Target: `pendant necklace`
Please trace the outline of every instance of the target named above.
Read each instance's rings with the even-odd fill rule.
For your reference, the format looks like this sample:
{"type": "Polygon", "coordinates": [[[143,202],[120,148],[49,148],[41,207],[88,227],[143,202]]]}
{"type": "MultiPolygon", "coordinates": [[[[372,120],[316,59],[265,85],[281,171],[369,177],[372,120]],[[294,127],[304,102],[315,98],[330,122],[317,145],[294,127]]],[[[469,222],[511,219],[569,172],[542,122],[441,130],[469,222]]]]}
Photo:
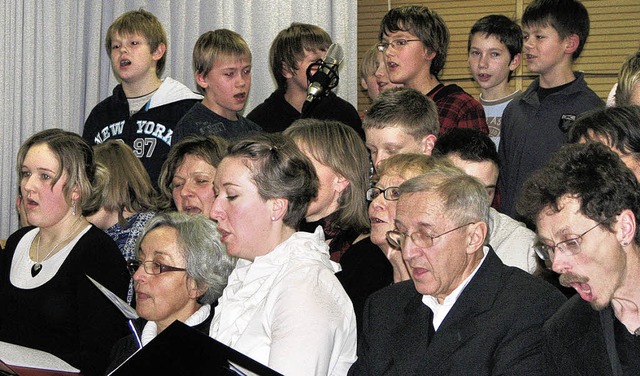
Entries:
{"type": "MultiPolygon", "coordinates": [[[[41,261],[35,263],[31,268],[31,274],[33,278],[38,275],[42,269],[42,262],[48,259],[51,254],[63,243],[70,239],[73,235],[77,229],[76,226],[82,217],[81,215],[74,223],[71,230],[70,234],[65,238],[56,244],[49,252],[41,261]]],[[[39,259],[39,248],[41,236],[38,232],[38,238],[36,242],[36,260],[39,259]]]]}

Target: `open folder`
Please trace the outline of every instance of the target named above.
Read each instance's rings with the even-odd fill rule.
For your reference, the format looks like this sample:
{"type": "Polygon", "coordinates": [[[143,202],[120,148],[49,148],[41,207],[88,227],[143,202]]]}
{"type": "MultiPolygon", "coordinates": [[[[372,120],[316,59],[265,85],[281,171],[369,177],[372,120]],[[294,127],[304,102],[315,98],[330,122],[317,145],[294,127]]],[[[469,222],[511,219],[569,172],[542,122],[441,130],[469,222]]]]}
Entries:
{"type": "MultiPolygon", "coordinates": [[[[165,374],[178,375],[281,375],[266,366],[179,321],[175,321],[146,345],[137,351],[108,375],[161,375],[165,374]]],[[[138,317],[137,313],[121,299],[92,278],[87,276],[106,297],[110,299],[127,318],[131,320],[138,317]]]]}
{"type": "Polygon", "coordinates": [[[152,375],[160,374],[183,375],[281,375],[271,369],[241,353],[192,328],[181,322],[176,321],[116,369],[109,375],[139,375],[143,374],[152,375]]]}
{"type": "Polygon", "coordinates": [[[78,376],[79,370],[57,357],[49,353],[42,351],[0,341],[0,375],[40,376],[52,376],[73,375],[78,376]]]}

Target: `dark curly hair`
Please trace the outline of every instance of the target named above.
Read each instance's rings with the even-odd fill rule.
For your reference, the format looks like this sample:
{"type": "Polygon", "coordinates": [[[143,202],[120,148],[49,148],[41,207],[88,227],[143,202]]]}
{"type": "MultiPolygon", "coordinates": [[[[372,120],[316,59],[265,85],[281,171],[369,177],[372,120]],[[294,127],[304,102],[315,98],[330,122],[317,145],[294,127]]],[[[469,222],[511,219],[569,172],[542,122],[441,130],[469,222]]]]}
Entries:
{"type": "Polygon", "coordinates": [[[616,149],[623,155],[630,155],[637,159],[640,159],[640,126],[640,106],[617,106],[591,110],[581,114],[576,120],[569,131],[569,141],[574,143],[579,142],[583,139],[589,141],[601,142],[612,148],[616,149]]]}
{"type": "MultiPolygon", "coordinates": [[[[602,143],[592,143],[583,144],[570,144],[564,146],[552,156],[548,164],[530,177],[525,184],[517,206],[519,213],[535,223],[540,213],[548,208],[558,212],[563,209],[557,205],[562,197],[569,196],[578,198],[581,203],[580,213],[612,230],[615,217],[628,208],[634,213],[637,225],[640,218],[640,188],[635,177],[618,156],[602,143]]],[[[640,224],[636,229],[635,240],[640,243],[640,224]]]]}

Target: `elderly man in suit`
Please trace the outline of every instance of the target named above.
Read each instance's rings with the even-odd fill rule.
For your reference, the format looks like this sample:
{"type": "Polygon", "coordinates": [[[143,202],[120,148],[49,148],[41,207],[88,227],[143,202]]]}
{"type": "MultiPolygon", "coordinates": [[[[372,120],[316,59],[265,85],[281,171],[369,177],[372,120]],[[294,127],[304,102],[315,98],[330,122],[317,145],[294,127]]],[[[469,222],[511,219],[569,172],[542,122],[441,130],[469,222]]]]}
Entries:
{"type": "Polygon", "coordinates": [[[372,295],[368,301],[364,313],[362,337],[358,347],[358,359],[349,371],[349,375],[504,375],[543,375],[542,325],[566,300],[555,288],[519,269],[504,265],[490,247],[486,246],[489,200],[484,184],[456,168],[438,165],[428,173],[406,181],[401,185],[394,230],[388,233],[389,242],[400,247],[412,279],[388,287],[372,295]]]}
{"type": "Polygon", "coordinates": [[[540,256],[552,262],[552,269],[560,274],[561,285],[573,287],[577,292],[544,326],[543,331],[548,353],[548,375],[599,375],[640,375],[640,188],[636,178],[619,157],[606,146],[597,143],[582,145],[568,145],[559,150],[545,167],[536,174],[526,183],[518,207],[520,212],[536,222],[539,241],[536,250],[540,256]]]}

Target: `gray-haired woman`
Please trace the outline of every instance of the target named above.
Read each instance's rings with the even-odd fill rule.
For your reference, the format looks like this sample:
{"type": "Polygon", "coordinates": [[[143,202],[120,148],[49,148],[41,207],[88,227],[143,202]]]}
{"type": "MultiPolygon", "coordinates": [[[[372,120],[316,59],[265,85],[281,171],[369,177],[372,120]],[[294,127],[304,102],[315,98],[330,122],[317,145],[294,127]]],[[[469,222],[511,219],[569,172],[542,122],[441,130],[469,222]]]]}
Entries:
{"type": "Polygon", "coordinates": [[[207,334],[213,314],[212,304],[217,301],[227,283],[227,279],[235,265],[235,258],[227,254],[225,247],[220,241],[220,236],[214,222],[203,216],[176,212],[165,212],[154,217],[148,222],[138,241],[136,249],[136,260],[130,260],[128,265],[133,276],[136,298],[136,310],[141,319],[137,321],[139,333],[121,339],[114,347],[112,354],[112,368],[123,362],[140,347],[148,343],[177,319],[207,334]]]}

